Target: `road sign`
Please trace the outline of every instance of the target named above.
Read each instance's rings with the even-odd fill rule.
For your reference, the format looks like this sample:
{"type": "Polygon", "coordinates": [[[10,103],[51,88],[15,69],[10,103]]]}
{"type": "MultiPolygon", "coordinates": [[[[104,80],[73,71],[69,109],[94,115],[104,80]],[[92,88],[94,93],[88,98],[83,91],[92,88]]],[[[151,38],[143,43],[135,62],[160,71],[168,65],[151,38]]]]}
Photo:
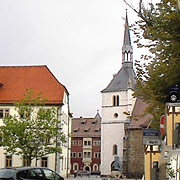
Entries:
{"type": "Polygon", "coordinates": [[[159,134],[158,130],[154,129],[143,129],[143,136],[148,136],[152,137],[153,136],[159,136],[159,134]]]}
{"type": "Polygon", "coordinates": [[[153,140],[148,140],[146,141],[146,145],[161,145],[161,140],[159,139],[151,139],[153,140]]]}
{"type": "Polygon", "coordinates": [[[146,145],[161,145],[161,141],[159,137],[159,131],[155,129],[143,129],[143,144],[146,145]]]}
{"type": "Polygon", "coordinates": [[[163,132],[164,126],[165,116],[163,114],[160,119],[160,130],[161,136],[163,136],[163,132]]]}

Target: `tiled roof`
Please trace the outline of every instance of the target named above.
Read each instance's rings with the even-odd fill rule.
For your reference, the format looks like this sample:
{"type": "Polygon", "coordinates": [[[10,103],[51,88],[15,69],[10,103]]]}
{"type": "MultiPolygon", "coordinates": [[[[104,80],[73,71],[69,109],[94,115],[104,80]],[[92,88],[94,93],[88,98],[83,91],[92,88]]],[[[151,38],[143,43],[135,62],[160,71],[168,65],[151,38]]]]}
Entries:
{"type": "Polygon", "coordinates": [[[146,110],[147,105],[142,99],[138,98],[136,100],[132,114],[132,118],[130,123],[128,127],[128,129],[135,129],[144,128],[148,126],[149,120],[152,116],[149,114],[144,114],[145,108],[146,110]]]}
{"type": "Polygon", "coordinates": [[[60,83],[58,81],[46,66],[0,66],[0,82],[2,85],[2,87],[0,87],[0,103],[10,104],[21,99],[26,92],[26,89],[30,89],[33,90],[35,96],[36,95],[40,92],[42,93],[41,98],[45,97],[49,100],[45,103],[48,104],[61,104],[63,100],[63,96],[65,89],[65,87],[60,83]]]}
{"type": "Polygon", "coordinates": [[[72,121],[72,137],[100,137],[101,133],[101,118],[96,118],[97,117],[93,118],[73,118],[72,121]]]}
{"type": "Polygon", "coordinates": [[[112,80],[108,86],[103,90],[101,91],[102,93],[107,92],[113,92],[123,90],[127,90],[125,89],[130,88],[134,90],[135,90],[136,84],[136,76],[132,66],[132,63],[124,63],[122,67],[119,72],[115,75],[114,76],[112,80]]]}

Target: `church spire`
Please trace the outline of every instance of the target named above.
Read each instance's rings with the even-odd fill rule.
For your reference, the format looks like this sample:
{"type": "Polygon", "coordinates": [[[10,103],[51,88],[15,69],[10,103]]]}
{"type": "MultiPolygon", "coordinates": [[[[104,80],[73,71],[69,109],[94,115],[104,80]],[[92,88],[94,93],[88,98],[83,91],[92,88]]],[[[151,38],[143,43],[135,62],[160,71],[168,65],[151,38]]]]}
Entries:
{"type": "Polygon", "coordinates": [[[128,21],[127,10],[126,12],[126,18],[125,23],[124,36],[124,40],[122,48],[122,61],[123,65],[126,63],[131,64],[132,67],[133,63],[133,48],[131,44],[131,40],[129,26],[128,21]]]}

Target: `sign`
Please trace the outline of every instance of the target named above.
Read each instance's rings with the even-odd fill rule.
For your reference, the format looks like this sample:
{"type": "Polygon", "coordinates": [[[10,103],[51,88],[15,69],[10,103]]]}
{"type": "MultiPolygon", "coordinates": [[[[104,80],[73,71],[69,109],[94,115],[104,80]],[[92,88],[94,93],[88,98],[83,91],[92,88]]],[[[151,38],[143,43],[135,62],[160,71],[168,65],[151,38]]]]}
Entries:
{"type": "Polygon", "coordinates": [[[155,129],[143,129],[143,144],[146,145],[161,145],[161,141],[159,137],[159,131],[155,129]]]}
{"type": "Polygon", "coordinates": [[[161,145],[161,143],[160,139],[151,139],[153,140],[148,140],[146,141],[146,145],[161,145]]]}
{"type": "Polygon", "coordinates": [[[163,114],[160,119],[160,132],[161,136],[163,136],[163,132],[164,126],[165,116],[163,114]]]}
{"type": "Polygon", "coordinates": [[[152,137],[153,136],[159,136],[159,134],[158,130],[154,129],[143,129],[143,136],[148,136],[152,137]]]}

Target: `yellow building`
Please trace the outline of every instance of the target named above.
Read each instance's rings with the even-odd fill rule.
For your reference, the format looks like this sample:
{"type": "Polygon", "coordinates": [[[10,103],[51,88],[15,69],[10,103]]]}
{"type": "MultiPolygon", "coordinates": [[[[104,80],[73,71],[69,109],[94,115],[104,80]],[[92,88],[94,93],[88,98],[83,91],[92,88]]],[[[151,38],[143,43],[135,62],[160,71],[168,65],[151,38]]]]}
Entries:
{"type": "Polygon", "coordinates": [[[164,131],[164,135],[162,141],[162,145],[158,147],[159,146],[153,146],[152,153],[152,162],[150,162],[150,146],[145,146],[144,161],[144,172],[145,180],[155,180],[155,175],[160,176],[156,179],[160,180],[164,180],[167,179],[172,180],[176,180],[180,178],[179,172],[180,166],[180,103],[167,103],[166,105],[165,126],[164,131]],[[151,164],[152,170],[151,172],[150,168],[150,164],[151,164]],[[151,178],[150,177],[150,173],[151,175],[152,173],[151,178]]]}
{"type": "Polygon", "coordinates": [[[160,161],[159,163],[160,158],[160,154],[159,147],[157,146],[153,146],[152,150],[152,154],[150,151],[150,146],[145,146],[144,161],[144,172],[145,180],[156,180],[154,178],[157,174],[158,176],[160,161]],[[151,179],[150,178],[150,170],[152,175],[151,179]],[[149,157],[152,155],[152,158],[149,157]],[[152,161],[149,160],[152,159],[152,161]],[[151,165],[151,170],[150,168],[151,165]]]}

